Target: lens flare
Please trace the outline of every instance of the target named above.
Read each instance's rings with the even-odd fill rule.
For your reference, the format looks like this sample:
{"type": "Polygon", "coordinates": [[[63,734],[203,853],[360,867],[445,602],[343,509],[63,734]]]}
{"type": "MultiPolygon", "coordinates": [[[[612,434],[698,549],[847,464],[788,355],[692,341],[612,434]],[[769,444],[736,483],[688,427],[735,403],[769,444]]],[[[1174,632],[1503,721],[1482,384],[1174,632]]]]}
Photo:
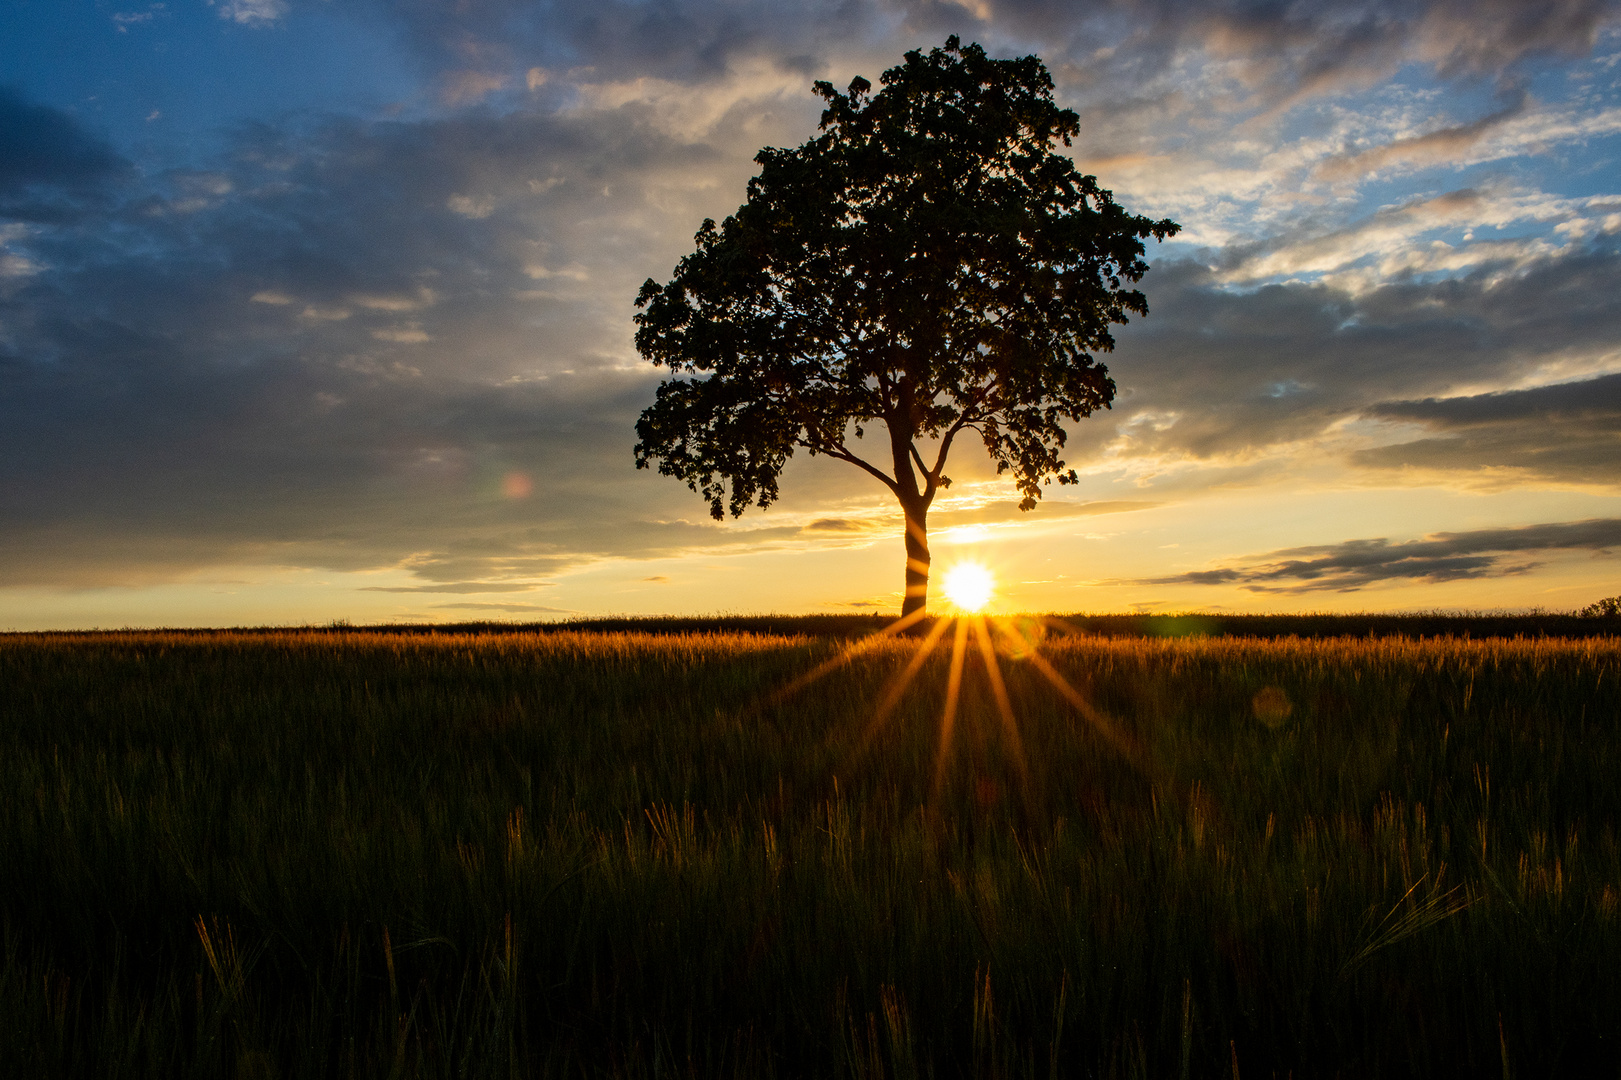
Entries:
{"type": "Polygon", "coordinates": [[[501,490],[504,497],[508,499],[521,499],[529,497],[533,491],[533,481],[527,473],[516,470],[506,473],[502,480],[501,490]]]}
{"type": "Polygon", "coordinates": [[[975,613],[983,609],[990,600],[994,590],[994,578],[987,568],[977,563],[966,562],[955,565],[944,575],[943,588],[947,599],[962,612],[975,613]]]}

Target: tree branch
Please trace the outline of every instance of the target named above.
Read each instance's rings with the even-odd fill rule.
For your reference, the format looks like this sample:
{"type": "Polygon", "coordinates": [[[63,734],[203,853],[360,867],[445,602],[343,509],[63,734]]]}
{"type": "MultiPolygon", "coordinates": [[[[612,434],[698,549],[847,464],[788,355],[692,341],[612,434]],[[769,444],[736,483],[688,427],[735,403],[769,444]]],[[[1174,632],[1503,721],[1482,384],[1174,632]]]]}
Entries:
{"type": "Polygon", "coordinates": [[[931,486],[938,483],[948,456],[954,436],[965,428],[972,426],[967,415],[964,415],[946,432],[942,438],[934,469],[925,473],[931,486]]]}
{"type": "MultiPolygon", "coordinates": [[[[937,484],[947,459],[954,436],[963,429],[973,426],[984,418],[975,412],[991,390],[991,384],[988,383],[980,387],[954,424],[944,433],[933,470],[924,469],[925,474],[931,485],[937,484]]],[[[919,459],[919,467],[923,468],[923,462],[919,459]]]]}
{"type": "Polygon", "coordinates": [[[887,371],[880,367],[876,374],[883,406],[881,415],[887,422],[893,411],[894,405],[891,395],[891,383],[887,376],[887,371]]]}
{"type": "Polygon", "coordinates": [[[881,482],[898,496],[899,488],[895,480],[884,472],[839,444],[817,444],[799,438],[797,444],[812,451],[850,463],[864,470],[881,482]]]}
{"type": "Polygon", "coordinates": [[[911,456],[919,470],[926,478],[930,477],[930,472],[925,462],[920,453],[917,449],[915,443],[909,443],[908,446],[911,456]]]}

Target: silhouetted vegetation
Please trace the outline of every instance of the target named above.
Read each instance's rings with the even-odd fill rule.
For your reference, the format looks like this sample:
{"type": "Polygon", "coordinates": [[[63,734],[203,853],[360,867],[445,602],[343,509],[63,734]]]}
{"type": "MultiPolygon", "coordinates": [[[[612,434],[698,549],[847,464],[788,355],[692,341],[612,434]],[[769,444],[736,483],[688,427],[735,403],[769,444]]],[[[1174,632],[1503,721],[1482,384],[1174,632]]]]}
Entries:
{"type": "Polygon", "coordinates": [[[1621,596],[1612,596],[1597,601],[1584,607],[1577,612],[1579,616],[1587,618],[1614,618],[1621,617],[1621,596]]]}

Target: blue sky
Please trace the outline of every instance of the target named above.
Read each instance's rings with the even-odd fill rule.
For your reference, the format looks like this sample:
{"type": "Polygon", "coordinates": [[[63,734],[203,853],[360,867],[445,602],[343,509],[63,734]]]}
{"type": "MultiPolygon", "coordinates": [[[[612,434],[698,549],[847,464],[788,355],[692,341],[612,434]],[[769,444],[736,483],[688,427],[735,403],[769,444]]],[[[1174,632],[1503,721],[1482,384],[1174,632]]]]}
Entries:
{"type": "Polygon", "coordinates": [[[1026,516],[973,446],[954,451],[955,487],[931,518],[938,566],[973,558],[993,566],[1007,610],[1573,608],[1621,589],[1621,12],[1613,2],[1260,3],[859,0],[791,5],[750,0],[572,5],[495,0],[166,0],[165,4],[0,1],[0,628],[564,617],[568,614],[895,609],[902,581],[898,514],[879,485],[839,462],[793,460],[777,507],[718,524],[681,484],[632,467],[633,423],[660,379],[631,346],[633,299],[644,278],[667,279],[701,221],[736,209],[761,146],[794,146],[813,135],[821,104],[808,84],[880,72],[955,32],[1000,56],[1039,54],[1083,126],[1071,152],[1133,211],[1179,220],[1184,234],[1150,252],[1149,317],[1122,330],[1107,363],[1121,391],[1112,409],[1074,425],[1067,457],[1083,478],[1026,516]]]}

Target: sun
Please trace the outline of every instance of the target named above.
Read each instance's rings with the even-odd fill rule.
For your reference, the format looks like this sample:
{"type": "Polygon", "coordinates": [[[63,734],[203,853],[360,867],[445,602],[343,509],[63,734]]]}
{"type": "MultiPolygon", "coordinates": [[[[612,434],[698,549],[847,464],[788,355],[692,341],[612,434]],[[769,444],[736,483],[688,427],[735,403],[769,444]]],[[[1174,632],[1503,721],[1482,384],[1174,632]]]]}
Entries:
{"type": "Polygon", "coordinates": [[[975,614],[984,608],[993,595],[995,582],[991,572],[980,563],[964,562],[954,566],[944,575],[943,588],[946,598],[961,611],[975,614]]]}

